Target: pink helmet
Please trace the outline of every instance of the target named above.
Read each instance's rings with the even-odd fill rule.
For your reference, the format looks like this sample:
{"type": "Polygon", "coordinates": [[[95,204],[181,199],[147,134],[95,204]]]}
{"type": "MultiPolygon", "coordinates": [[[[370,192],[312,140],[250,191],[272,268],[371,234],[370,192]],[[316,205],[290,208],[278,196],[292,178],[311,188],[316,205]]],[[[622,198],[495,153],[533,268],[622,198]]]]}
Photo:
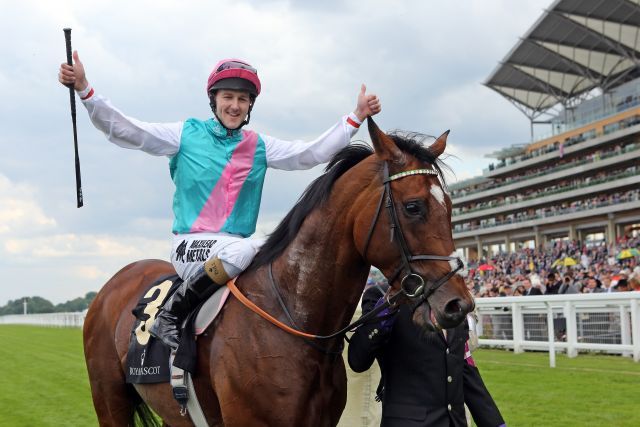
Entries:
{"type": "Polygon", "coordinates": [[[218,62],[208,79],[207,88],[207,94],[212,90],[224,89],[241,90],[247,91],[256,97],[260,94],[261,88],[261,84],[256,69],[244,61],[237,59],[230,58],[218,62]]]}

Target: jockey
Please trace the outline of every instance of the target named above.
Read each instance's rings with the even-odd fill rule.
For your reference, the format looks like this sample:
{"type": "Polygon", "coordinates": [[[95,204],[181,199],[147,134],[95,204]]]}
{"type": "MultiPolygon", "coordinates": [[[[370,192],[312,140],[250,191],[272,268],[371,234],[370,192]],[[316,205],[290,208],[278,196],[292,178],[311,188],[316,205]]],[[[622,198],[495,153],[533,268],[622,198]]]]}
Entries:
{"type": "Polygon", "coordinates": [[[179,346],[179,330],[181,322],[197,304],[248,267],[263,241],[249,238],[255,231],[263,184],[267,167],[286,170],[308,169],[328,161],[338,151],[347,145],[365,118],[381,111],[378,96],[366,94],[366,86],[362,85],[354,112],[345,116],[312,142],[286,141],[241,128],[249,123],[250,113],[261,90],[261,83],[256,69],[243,60],[229,59],[220,61],[209,76],[206,88],[214,118],[203,120],[193,118],[173,123],[148,123],[126,116],[107,99],[97,94],[89,84],[78,52],[73,52],[74,65],[61,64],[58,77],[62,84],[74,87],[87,110],[93,124],[113,143],[125,148],[141,150],[153,155],[168,157],[170,174],[175,185],[173,201],[173,244],[171,252],[171,262],[184,282],[165,303],[149,332],[174,349],[179,346]]]}

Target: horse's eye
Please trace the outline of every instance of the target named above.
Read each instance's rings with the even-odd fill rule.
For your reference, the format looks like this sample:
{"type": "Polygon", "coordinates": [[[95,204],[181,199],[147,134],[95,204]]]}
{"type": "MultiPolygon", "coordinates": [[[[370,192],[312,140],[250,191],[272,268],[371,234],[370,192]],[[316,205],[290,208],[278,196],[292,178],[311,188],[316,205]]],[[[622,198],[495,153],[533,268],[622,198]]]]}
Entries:
{"type": "Polygon", "coordinates": [[[411,201],[404,204],[404,208],[407,214],[411,216],[420,216],[423,212],[423,208],[422,204],[417,201],[411,201]]]}

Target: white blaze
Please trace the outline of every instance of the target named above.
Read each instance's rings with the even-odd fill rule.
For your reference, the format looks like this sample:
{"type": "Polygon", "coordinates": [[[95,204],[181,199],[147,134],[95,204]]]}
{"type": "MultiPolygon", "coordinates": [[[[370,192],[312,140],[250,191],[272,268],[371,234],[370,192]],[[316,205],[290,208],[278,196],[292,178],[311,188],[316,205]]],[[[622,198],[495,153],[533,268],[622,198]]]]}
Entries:
{"type": "MultiPolygon", "coordinates": [[[[459,258],[463,263],[463,268],[456,273],[458,275],[464,278],[466,277],[468,273],[467,264],[466,260],[455,251],[450,254],[450,257],[459,258]]],[[[457,261],[455,260],[449,260],[450,267],[452,272],[455,268],[457,268],[457,261]]]]}
{"type": "Polygon", "coordinates": [[[430,192],[435,199],[446,209],[445,198],[445,196],[443,191],[441,187],[435,184],[432,184],[430,192]]]}

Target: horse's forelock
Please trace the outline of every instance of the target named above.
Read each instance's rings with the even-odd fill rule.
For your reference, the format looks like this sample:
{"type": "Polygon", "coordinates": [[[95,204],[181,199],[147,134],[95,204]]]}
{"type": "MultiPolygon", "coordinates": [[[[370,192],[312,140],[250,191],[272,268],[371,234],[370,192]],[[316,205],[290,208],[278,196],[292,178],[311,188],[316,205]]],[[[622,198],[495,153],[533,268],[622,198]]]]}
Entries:
{"type": "Polygon", "coordinates": [[[388,134],[401,151],[410,155],[420,161],[430,164],[438,174],[441,183],[444,189],[448,192],[447,184],[444,175],[443,170],[450,170],[449,166],[432,153],[428,148],[431,143],[436,140],[436,137],[416,132],[410,132],[395,130],[388,134]]]}

